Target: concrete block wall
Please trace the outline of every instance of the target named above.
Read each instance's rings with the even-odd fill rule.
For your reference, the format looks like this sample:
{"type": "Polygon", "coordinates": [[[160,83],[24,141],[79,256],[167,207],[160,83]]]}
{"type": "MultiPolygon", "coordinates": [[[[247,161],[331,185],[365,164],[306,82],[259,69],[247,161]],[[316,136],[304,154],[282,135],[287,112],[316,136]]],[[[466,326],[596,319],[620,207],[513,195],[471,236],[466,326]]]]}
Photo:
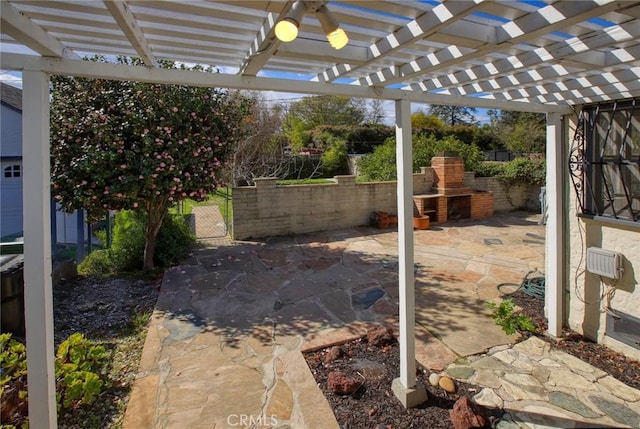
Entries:
{"type": "MultiPolygon", "coordinates": [[[[336,183],[320,185],[305,185],[277,186],[275,178],[256,179],[255,186],[233,188],[233,234],[235,239],[243,239],[303,233],[360,226],[369,224],[372,211],[386,211],[390,213],[397,213],[397,181],[381,182],[356,183],[355,176],[336,176],[336,183]]],[[[494,211],[508,211],[525,207],[532,193],[538,194],[527,187],[511,187],[509,197],[504,196],[505,190],[504,186],[497,178],[475,178],[473,173],[465,173],[464,178],[467,185],[473,189],[493,192],[494,211]]],[[[421,172],[413,175],[414,194],[423,194],[431,192],[434,180],[434,173],[432,167],[422,167],[421,172]]],[[[476,217],[486,217],[491,216],[482,202],[476,217]]],[[[439,212],[446,213],[446,201],[444,207],[439,207],[439,212]]],[[[475,197],[482,199],[481,193],[475,197]]]]}
{"type": "MultiPolygon", "coordinates": [[[[355,176],[335,176],[336,183],[319,185],[299,185],[277,186],[275,178],[255,179],[255,186],[233,188],[233,234],[235,239],[245,239],[261,237],[303,233],[359,226],[369,224],[372,212],[379,210],[397,214],[397,181],[383,182],[356,183],[355,176]]],[[[431,168],[423,168],[421,172],[413,175],[414,193],[426,193],[432,188],[433,176],[431,168]]]]}
{"type": "Polygon", "coordinates": [[[524,209],[538,211],[540,210],[539,193],[540,195],[540,186],[525,184],[520,184],[507,186],[498,179],[494,177],[475,177],[473,172],[465,174],[465,183],[473,189],[489,191],[493,192],[494,199],[493,203],[495,212],[514,211],[512,210],[524,209]]]}

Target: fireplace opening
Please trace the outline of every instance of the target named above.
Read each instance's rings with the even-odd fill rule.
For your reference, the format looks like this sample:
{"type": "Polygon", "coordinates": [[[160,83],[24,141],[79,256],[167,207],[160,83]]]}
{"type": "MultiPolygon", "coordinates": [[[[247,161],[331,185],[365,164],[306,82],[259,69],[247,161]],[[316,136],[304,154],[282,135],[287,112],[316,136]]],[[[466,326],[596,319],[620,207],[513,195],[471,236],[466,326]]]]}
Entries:
{"type": "Polygon", "coordinates": [[[447,219],[450,220],[466,219],[470,219],[471,215],[471,196],[467,195],[462,196],[451,196],[447,197],[447,219]]]}

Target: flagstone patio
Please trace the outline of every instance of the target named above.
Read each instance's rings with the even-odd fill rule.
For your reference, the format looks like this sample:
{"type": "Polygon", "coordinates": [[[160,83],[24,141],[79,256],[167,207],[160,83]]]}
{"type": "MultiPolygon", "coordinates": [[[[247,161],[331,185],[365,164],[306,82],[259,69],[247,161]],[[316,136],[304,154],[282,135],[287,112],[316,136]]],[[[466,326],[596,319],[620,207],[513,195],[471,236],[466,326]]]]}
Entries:
{"type": "MultiPolygon", "coordinates": [[[[125,419],[125,428],[225,428],[230,427],[329,428],[339,426],[299,352],[361,336],[371,324],[380,323],[397,328],[398,269],[396,232],[365,227],[292,237],[279,237],[253,242],[213,241],[195,253],[184,265],[167,270],[148,334],[139,372],[125,419]]],[[[622,387],[583,363],[575,369],[575,359],[546,349],[533,339],[510,348],[517,338],[505,335],[487,315],[483,302],[500,296],[495,286],[504,282],[520,282],[527,272],[544,266],[544,226],[540,226],[536,215],[516,213],[479,221],[454,223],[415,233],[416,313],[416,358],[431,371],[450,370],[457,378],[466,378],[486,388],[479,400],[514,409],[513,422],[504,421],[505,428],[547,423],[558,417],[562,428],[579,419],[606,425],[639,423],[640,392],[622,387]],[[589,381],[589,386],[567,386],[565,382],[574,369],[589,381]],[[597,396],[611,403],[592,412],[579,411],[590,407],[597,396]],[[582,387],[602,395],[585,396],[574,391],[582,387]],[[537,353],[535,358],[514,356],[526,352],[537,353]],[[461,357],[470,357],[466,364],[452,363],[461,357]],[[476,357],[490,350],[493,354],[485,360],[476,357]]]]}

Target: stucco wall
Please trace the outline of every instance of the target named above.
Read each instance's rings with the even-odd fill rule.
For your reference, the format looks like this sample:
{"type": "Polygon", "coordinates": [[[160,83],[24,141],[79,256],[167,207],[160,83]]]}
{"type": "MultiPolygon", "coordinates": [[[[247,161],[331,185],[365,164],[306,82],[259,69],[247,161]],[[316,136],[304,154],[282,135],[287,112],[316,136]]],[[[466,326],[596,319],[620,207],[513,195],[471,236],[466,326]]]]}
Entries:
{"type": "Polygon", "coordinates": [[[569,291],[568,322],[570,328],[596,341],[605,343],[612,348],[640,360],[640,350],[620,342],[605,335],[606,321],[605,300],[601,298],[607,287],[615,287],[615,292],[610,305],[613,311],[619,311],[640,319],[640,286],[637,279],[640,274],[640,227],[615,225],[610,223],[577,217],[575,193],[572,188],[568,190],[570,195],[568,255],[569,259],[568,287],[569,291]],[[586,272],[586,251],[587,247],[596,247],[623,254],[624,275],[615,283],[611,280],[598,275],[586,272]]]}

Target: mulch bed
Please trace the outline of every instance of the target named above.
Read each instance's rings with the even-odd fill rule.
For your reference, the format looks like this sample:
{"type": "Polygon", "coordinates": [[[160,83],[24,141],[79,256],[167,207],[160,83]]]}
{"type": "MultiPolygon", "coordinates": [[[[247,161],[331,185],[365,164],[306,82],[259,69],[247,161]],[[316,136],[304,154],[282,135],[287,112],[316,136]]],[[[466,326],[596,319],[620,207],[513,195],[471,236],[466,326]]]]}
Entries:
{"type": "MultiPolygon", "coordinates": [[[[472,397],[480,391],[480,387],[456,381],[457,390],[455,394],[448,393],[441,388],[431,386],[428,380],[430,372],[419,364],[417,370],[417,381],[426,387],[428,398],[427,402],[415,408],[406,409],[395,396],[391,389],[392,381],[400,374],[399,363],[399,347],[397,343],[382,347],[370,345],[365,337],[340,345],[343,356],[325,365],[324,360],[330,348],[306,353],[305,358],[317,382],[332,408],[341,429],[357,429],[374,428],[379,429],[422,428],[438,429],[451,428],[452,424],[449,413],[458,399],[463,396],[472,397]],[[330,371],[341,371],[349,376],[366,379],[359,389],[350,395],[336,395],[329,389],[327,379],[330,371]],[[363,363],[374,367],[372,372],[357,367],[363,363]],[[372,364],[367,361],[376,362],[372,364]]],[[[478,406],[475,411],[480,411],[487,419],[487,428],[503,414],[502,410],[492,410],[478,406]]]]}
{"type": "MultiPolygon", "coordinates": [[[[405,409],[391,390],[392,380],[399,376],[399,348],[397,343],[382,348],[370,345],[366,337],[340,345],[342,356],[325,365],[325,357],[330,351],[330,347],[306,353],[305,358],[307,363],[330,405],[339,424],[342,429],[358,429],[373,428],[377,429],[430,428],[436,429],[453,427],[449,412],[457,400],[464,396],[471,398],[480,391],[481,387],[456,381],[457,391],[453,395],[438,387],[432,387],[428,379],[431,372],[418,364],[416,380],[427,388],[428,401],[416,408],[405,409]],[[366,380],[355,392],[349,395],[337,395],[329,388],[327,380],[330,371],[343,371],[346,375],[366,380]],[[375,362],[373,366],[379,369],[372,374],[363,375],[363,369],[357,364],[375,362]]],[[[509,296],[525,315],[531,318],[537,326],[536,333],[523,333],[522,340],[534,335],[548,342],[554,347],[570,354],[606,372],[629,386],[640,389],[640,363],[612,350],[605,346],[594,342],[573,331],[566,330],[562,339],[556,340],[544,335],[547,328],[547,322],[544,316],[544,302],[518,291],[509,296]]],[[[486,418],[486,427],[493,427],[503,414],[503,410],[490,409],[475,405],[475,410],[486,418]]]]}
{"type": "Polygon", "coordinates": [[[550,343],[555,347],[584,361],[605,372],[629,386],[640,390],[640,362],[628,358],[624,355],[614,351],[604,345],[596,343],[576,332],[565,329],[563,338],[556,341],[543,334],[547,328],[547,322],[544,316],[544,301],[527,295],[520,290],[509,296],[517,306],[522,307],[522,313],[532,319],[538,328],[535,334],[525,333],[523,339],[531,335],[535,335],[550,343]]]}

